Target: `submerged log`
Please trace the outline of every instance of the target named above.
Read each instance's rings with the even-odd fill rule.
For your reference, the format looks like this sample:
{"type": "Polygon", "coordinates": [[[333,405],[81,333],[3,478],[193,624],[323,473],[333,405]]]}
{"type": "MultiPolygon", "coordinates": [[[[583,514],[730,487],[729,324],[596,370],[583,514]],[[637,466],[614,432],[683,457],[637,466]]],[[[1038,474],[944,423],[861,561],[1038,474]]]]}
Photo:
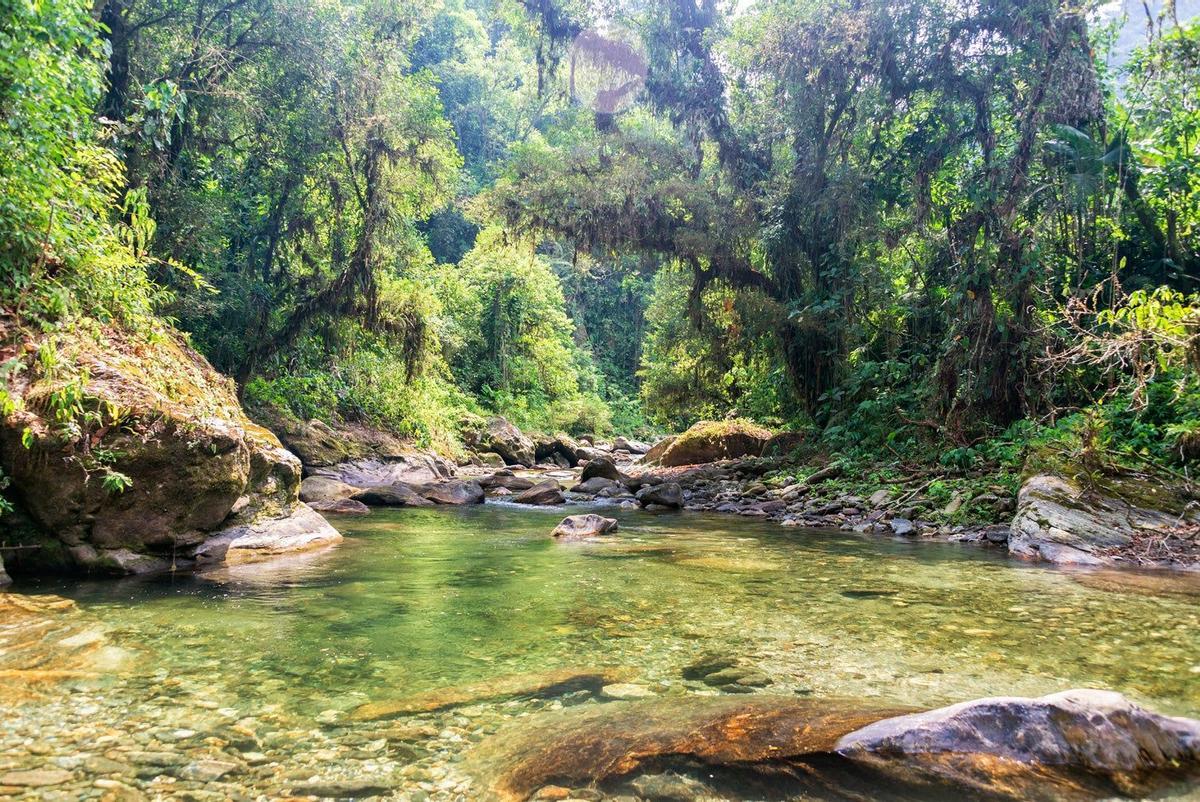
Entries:
{"type": "Polygon", "coordinates": [[[563,669],[551,671],[508,675],[470,684],[446,687],[399,699],[367,703],[355,709],[349,717],[355,721],[369,721],[434,711],[492,700],[513,698],[554,696],[579,690],[598,691],[604,686],[628,679],[632,675],[628,669],[614,668],[597,669],[563,669]]]}

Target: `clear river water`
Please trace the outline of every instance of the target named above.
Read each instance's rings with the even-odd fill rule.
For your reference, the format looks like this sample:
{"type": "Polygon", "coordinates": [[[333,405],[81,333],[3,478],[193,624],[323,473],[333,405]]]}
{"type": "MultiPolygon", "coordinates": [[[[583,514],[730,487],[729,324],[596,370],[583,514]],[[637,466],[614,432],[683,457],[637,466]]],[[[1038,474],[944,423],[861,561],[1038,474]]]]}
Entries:
{"type": "Polygon", "coordinates": [[[104,640],[112,670],[32,702],[0,706],[11,722],[0,738],[6,769],[57,768],[72,772],[72,781],[38,790],[38,798],[277,798],[299,783],[384,777],[394,799],[484,799],[462,758],[472,744],[515,716],[579,701],[573,697],[527,700],[482,697],[460,707],[371,724],[348,724],[347,715],[359,705],[518,674],[607,666],[628,668],[631,682],[657,695],[719,692],[680,674],[701,655],[724,655],[770,679],[763,692],[929,707],[990,695],[1038,695],[1075,687],[1113,688],[1162,713],[1200,717],[1200,581],[1071,573],[1024,564],[977,547],[799,530],[727,515],[605,510],[622,522],[618,535],[597,543],[557,543],[547,536],[565,511],[490,503],[475,508],[376,510],[367,518],[336,521],[348,539],[333,550],[207,574],[118,581],[24,583],[16,592],[68,596],[104,640]],[[193,769],[196,761],[221,760],[221,750],[243,753],[235,771],[193,769]],[[153,763],[144,753],[182,754],[153,763]],[[101,755],[128,770],[85,759],[101,755]]]}

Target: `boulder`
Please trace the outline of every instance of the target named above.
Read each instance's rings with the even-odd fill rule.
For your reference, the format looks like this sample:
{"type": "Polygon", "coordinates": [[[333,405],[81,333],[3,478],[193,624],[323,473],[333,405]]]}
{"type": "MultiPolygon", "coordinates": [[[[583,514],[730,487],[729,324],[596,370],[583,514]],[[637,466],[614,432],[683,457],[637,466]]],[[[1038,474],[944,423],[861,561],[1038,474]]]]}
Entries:
{"type": "Polygon", "coordinates": [[[589,495],[596,495],[606,490],[615,490],[624,486],[620,482],[600,476],[595,476],[577,484],[570,488],[571,492],[589,495]]]}
{"type": "Polygon", "coordinates": [[[1129,479],[1109,478],[1100,486],[1087,489],[1079,483],[1054,474],[1035,474],[1026,479],[1020,491],[1008,543],[1010,553],[1026,558],[1064,564],[1097,565],[1121,564],[1115,557],[1141,537],[1167,536],[1181,524],[1200,520],[1196,510],[1191,510],[1164,485],[1129,479]]]}
{"type": "Polygon", "coordinates": [[[759,456],[771,435],[770,431],[746,421],[730,420],[718,422],[703,421],[694,425],[674,440],[657,461],[665,467],[673,467],[713,462],[720,460],[759,456]]]}
{"type": "Polygon", "coordinates": [[[1051,800],[1095,797],[1087,789],[1102,795],[1142,796],[1165,784],[1200,771],[1200,721],[1162,716],[1139,707],[1118,693],[1098,690],[1073,690],[1038,698],[1001,697],[977,700],[922,713],[882,720],[841,737],[836,746],[837,754],[913,783],[954,786],[982,795],[993,793],[1002,798],[1051,800]]]}
{"type": "Polygon", "coordinates": [[[580,446],[576,451],[576,456],[578,461],[590,461],[600,459],[610,458],[610,453],[606,451],[590,446],[580,446]]]}
{"type": "Polygon", "coordinates": [[[12,581],[4,566],[2,553],[0,556],[0,587],[4,587],[11,584],[12,581]]]}
{"type": "Polygon", "coordinates": [[[358,516],[370,514],[370,508],[364,503],[355,499],[343,498],[344,499],[308,502],[308,506],[320,513],[330,515],[345,515],[358,516]]]}
{"type": "Polygon", "coordinates": [[[226,536],[237,539],[256,527],[289,531],[288,542],[335,541],[338,533],[298,499],[301,466],[272,433],[250,422],[238,403],[235,388],[170,329],[161,329],[153,339],[120,330],[60,332],[53,345],[0,325],[0,363],[11,361],[26,367],[8,374],[7,388],[17,407],[0,419],[0,469],[12,482],[4,494],[19,510],[0,523],[0,530],[17,535],[9,545],[35,545],[41,548],[11,552],[9,571],[88,570],[109,573],[139,572],[187,562],[201,544],[226,536]],[[48,397],[72,380],[94,414],[65,428],[49,410],[48,397]],[[42,347],[56,349],[59,368],[52,378],[41,373],[35,353],[42,347]],[[114,456],[110,464],[98,465],[92,455],[101,450],[114,456]],[[128,480],[123,489],[105,478],[128,480]]]}
{"type": "Polygon", "coordinates": [[[335,479],[322,476],[308,476],[301,482],[299,490],[299,497],[302,502],[331,502],[346,499],[358,492],[358,488],[335,479]]]}
{"type": "Polygon", "coordinates": [[[454,506],[484,503],[485,497],[484,490],[477,481],[452,480],[421,487],[419,491],[424,498],[436,504],[454,506]]]}
{"type": "MultiPolygon", "coordinates": [[[[645,767],[658,772],[673,764],[684,768],[699,764],[707,772],[719,770],[785,769],[789,760],[812,754],[828,754],[841,736],[900,711],[779,697],[704,697],[694,696],[582,705],[558,712],[536,714],[516,721],[480,743],[468,757],[468,764],[482,780],[485,797],[503,802],[520,802],[547,784],[589,786],[629,777],[645,767]]],[[[770,798],[785,798],[772,792],[770,798]]]]}
{"type": "Polygon", "coordinates": [[[663,482],[663,483],[645,486],[636,493],[636,501],[643,507],[655,505],[677,509],[683,507],[683,497],[680,485],[675,482],[663,482]]]}
{"type": "Polygon", "coordinates": [[[647,453],[650,449],[650,445],[639,441],[627,438],[622,436],[617,436],[613,442],[613,450],[625,450],[631,454],[640,455],[647,453]]]}
{"type": "Polygon", "coordinates": [[[498,454],[489,451],[476,454],[480,465],[491,468],[503,468],[506,464],[503,458],[498,454]]]}
{"type": "Polygon", "coordinates": [[[648,464],[658,464],[665,453],[676,440],[677,436],[671,435],[661,439],[651,446],[641,457],[641,462],[648,464]]]}
{"type": "Polygon", "coordinates": [[[597,456],[588,461],[581,473],[581,481],[586,481],[595,477],[599,477],[615,481],[620,481],[622,476],[612,459],[607,456],[597,456]]]}
{"type": "Polygon", "coordinates": [[[514,502],[523,504],[538,505],[551,505],[560,504],[565,501],[561,486],[556,480],[546,479],[523,491],[513,498],[514,502]]]}
{"type": "Polygon", "coordinates": [[[490,419],[482,427],[466,431],[464,435],[467,444],[479,451],[491,451],[502,457],[506,464],[531,467],[536,463],[535,443],[505,418],[499,416],[490,419]]]}
{"type": "Polygon", "coordinates": [[[563,519],[557,527],[551,532],[553,537],[565,540],[574,540],[585,539],[610,534],[619,529],[617,520],[594,514],[585,514],[569,516],[563,519]]]}
{"type": "Polygon", "coordinates": [[[353,494],[352,499],[368,506],[405,507],[431,506],[434,502],[427,500],[421,493],[407,485],[399,483],[366,488],[353,494]]]}
{"type": "Polygon", "coordinates": [[[539,461],[547,461],[556,464],[564,463],[561,467],[575,467],[579,461],[578,453],[579,445],[576,441],[564,433],[558,433],[551,437],[542,437],[537,440],[535,447],[535,458],[539,461]]]}
{"type": "Polygon", "coordinates": [[[529,478],[516,476],[509,470],[503,469],[490,476],[481,478],[478,483],[486,490],[493,490],[499,488],[504,488],[510,491],[521,491],[531,487],[536,483],[529,478]]]}
{"type": "Polygon", "coordinates": [[[298,504],[288,518],[271,518],[255,523],[232,527],[205,541],[197,548],[194,555],[199,566],[225,563],[234,564],[264,559],[277,555],[316,549],[331,545],[341,540],[341,535],[319,514],[304,504],[298,504]]]}
{"type": "Polygon", "coordinates": [[[309,467],[312,476],[325,478],[358,487],[366,487],[388,485],[399,483],[412,484],[421,484],[448,479],[453,473],[448,463],[433,455],[414,451],[408,454],[396,454],[388,458],[370,457],[348,460],[331,466],[309,467]]]}
{"type": "Polygon", "coordinates": [[[702,792],[702,798],[875,799],[884,788],[896,799],[1062,800],[1143,797],[1196,777],[1200,764],[1200,722],[1156,715],[1109,691],[1071,691],[1037,699],[984,699],[924,713],[876,707],[845,701],[761,695],[658,698],[581,706],[519,718],[480,743],[465,759],[489,799],[518,802],[549,784],[598,787],[608,797],[647,787],[641,778],[675,772],[728,792],[702,792]]]}

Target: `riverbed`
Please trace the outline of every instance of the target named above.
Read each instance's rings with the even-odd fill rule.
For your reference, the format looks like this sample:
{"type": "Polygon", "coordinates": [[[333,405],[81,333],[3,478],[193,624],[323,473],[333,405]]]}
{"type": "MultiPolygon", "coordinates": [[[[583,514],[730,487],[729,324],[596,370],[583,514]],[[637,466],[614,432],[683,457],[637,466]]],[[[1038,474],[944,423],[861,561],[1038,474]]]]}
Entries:
{"type": "Polygon", "coordinates": [[[12,792],[45,799],[112,798],[257,799],[369,780],[394,799],[486,799],[466,760],[473,743],[529,712],[579,704],[621,703],[587,690],[525,698],[486,693],[488,683],[567,670],[612,670],[622,679],[608,696],[765,693],[926,708],[991,695],[1039,695],[1076,687],[1109,688],[1162,713],[1200,717],[1200,587],[1195,576],[1137,579],[1049,570],[968,546],[884,539],[852,533],[790,529],[734,516],[602,509],[622,522],[617,535],[596,542],[558,543],[547,536],[565,511],[492,503],[472,508],[375,510],[369,517],[336,521],[348,539],[336,549],[210,573],[115,581],[24,583],[14,593],[59,595],[75,601],[87,632],[105,643],[111,670],[64,682],[36,699],[8,699],[0,745],[5,769],[69,772],[68,780],[12,792]],[[459,703],[370,722],[353,717],[367,703],[428,698],[431,692],[468,687],[459,703]],[[700,658],[721,660],[746,672],[745,684],[718,685],[684,676],[700,658]]]}

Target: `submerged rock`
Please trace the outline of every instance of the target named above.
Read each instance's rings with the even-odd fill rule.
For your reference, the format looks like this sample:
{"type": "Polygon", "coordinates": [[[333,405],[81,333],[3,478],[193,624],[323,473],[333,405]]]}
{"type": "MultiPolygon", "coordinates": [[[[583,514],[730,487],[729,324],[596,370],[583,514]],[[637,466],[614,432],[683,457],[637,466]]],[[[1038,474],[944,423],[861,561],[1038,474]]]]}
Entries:
{"type": "Polygon", "coordinates": [[[594,514],[586,514],[565,517],[552,532],[553,537],[565,540],[574,540],[583,539],[610,534],[619,529],[617,520],[594,514]]]}
{"type": "Polygon", "coordinates": [[[951,786],[1009,799],[1089,799],[1116,793],[1139,796],[1200,770],[1200,721],[1161,716],[1133,704],[1119,693],[1095,690],[1073,690],[1038,698],[999,697],[972,701],[927,712],[879,721],[841,738],[836,747],[837,754],[899,776],[909,782],[951,786]]]}
{"type": "Polygon", "coordinates": [[[544,672],[507,675],[476,683],[442,688],[401,699],[373,702],[360,706],[352,712],[350,718],[355,721],[370,721],[420,713],[424,713],[491,700],[527,697],[555,696],[579,690],[599,691],[602,687],[621,682],[629,677],[630,672],[625,669],[563,669],[544,672]]]}
{"type": "Polygon", "coordinates": [[[341,799],[348,799],[382,796],[388,794],[398,783],[395,779],[388,777],[361,777],[357,778],[340,778],[324,780],[318,779],[295,784],[290,791],[295,796],[341,799]]]}

